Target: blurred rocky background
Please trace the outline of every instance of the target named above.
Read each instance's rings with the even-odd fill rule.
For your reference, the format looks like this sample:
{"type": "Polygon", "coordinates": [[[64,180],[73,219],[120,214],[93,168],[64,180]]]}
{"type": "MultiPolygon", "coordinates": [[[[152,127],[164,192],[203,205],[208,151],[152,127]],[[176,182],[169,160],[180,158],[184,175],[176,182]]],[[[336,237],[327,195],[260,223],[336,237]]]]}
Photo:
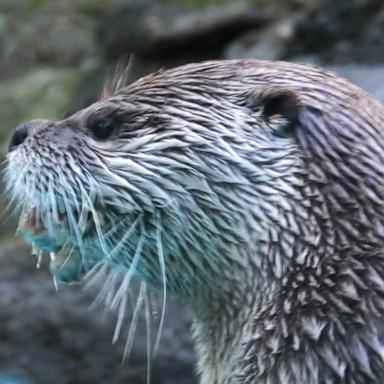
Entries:
{"type": "MultiPolygon", "coordinates": [[[[22,121],[35,118],[53,119],[62,117],[97,100],[105,82],[116,70],[130,63],[129,78],[133,80],[151,71],[194,61],[221,58],[240,58],[279,59],[316,64],[327,67],[343,75],[384,100],[384,2],[379,0],[83,0],[0,0],[0,157],[5,158],[9,138],[16,125],[22,121]]],[[[0,384],[53,383],[57,384],[108,383],[140,384],[146,382],[146,340],[144,319],[140,319],[130,362],[122,364],[123,342],[111,345],[115,320],[100,309],[87,311],[95,293],[76,287],[62,287],[56,292],[46,268],[36,271],[35,261],[21,240],[14,236],[16,225],[13,216],[8,217],[3,198],[0,252],[0,384]]],[[[167,306],[166,324],[159,352],[151,362],[152,384],[191,384],[197,382],[194,376],[194,356],[190,334],[191,318],[187,309],[171,302],[167,306]]]]}

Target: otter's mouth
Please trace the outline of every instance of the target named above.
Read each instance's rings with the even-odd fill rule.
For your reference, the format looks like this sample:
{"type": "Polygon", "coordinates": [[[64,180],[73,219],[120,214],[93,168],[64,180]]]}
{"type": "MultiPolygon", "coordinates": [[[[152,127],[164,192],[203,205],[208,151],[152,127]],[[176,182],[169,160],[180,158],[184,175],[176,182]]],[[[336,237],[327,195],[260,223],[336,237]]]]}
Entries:
{"type": "Polygon", "coordinates": [[[21,214],[17,231],[32,247],[32,255],[37,256],[37,265],[38,269],[46,257],[49,261],[49,268],[55,279],[62,282],[72,282],[79,281],[84,274],[85,270],[82,260],[81,253],[77,244],[72,239],[69,228],[67,218],[65,214],[59,214],[58,219],[55,223],[50,225],[48,229],[41,219],[36,208],[21,214]]]}

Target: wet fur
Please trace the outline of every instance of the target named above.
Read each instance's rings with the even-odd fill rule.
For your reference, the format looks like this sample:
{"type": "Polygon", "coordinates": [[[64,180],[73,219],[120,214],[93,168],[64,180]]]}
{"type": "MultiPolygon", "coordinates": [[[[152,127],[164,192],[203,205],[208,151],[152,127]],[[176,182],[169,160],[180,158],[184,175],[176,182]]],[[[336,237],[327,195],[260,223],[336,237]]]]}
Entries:
{"type": "MultiPolygon", "coordinates": [[[[195,333],[202,384],[293,383],[376,383],[384,380],[384,346],[381,336],[384,308],[384,133],[384,106],[345,80],[316,68],[287,63],[274,63],[246,60],[193,64],[148,76],[60,122],[38,122],[24,144],[9,155],[7,173],[10,192],[26,212],[36,205],[47,228],[55,235],[55,207],[60,203],[68,218],[70,243],[80,251],[83,268],[93,271],[108,266],[123,272],[127,284],[134,273],[151,287],[178,298],[192,307],[196,315],[195,333]],[[103,142],[93,139],[87,127],[90,121],[106,114],[115,113],[122,124],[114,136],[103,142]],[[92,217],[92,228],[78,225],[82,217],[92,217]]],[[[116,300],[124,300],[125,287],[116,300]]]]}

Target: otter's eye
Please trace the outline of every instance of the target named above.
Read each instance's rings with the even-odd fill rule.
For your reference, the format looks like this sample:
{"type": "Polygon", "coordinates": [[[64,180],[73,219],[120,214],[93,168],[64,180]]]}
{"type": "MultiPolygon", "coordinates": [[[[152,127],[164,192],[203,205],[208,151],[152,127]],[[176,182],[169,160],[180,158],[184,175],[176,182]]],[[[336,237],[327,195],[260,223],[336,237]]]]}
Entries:
{"type": "Polygon", "coordinates": [[[113,118],[109,117],[105,117],[94,122],[89,127],[95,138],[99,140],[105,140],[109,138],[113,133],[116,129],[116,122],[113,118]]]}
{"type": "Polygon", "coordinates": [[[281,138],[288,138],[292,136],[295,130],[296,124],[293,122],[289,122],[287,123],[282,125],[276,128],[272,133],[275,136],[281,138]]]}

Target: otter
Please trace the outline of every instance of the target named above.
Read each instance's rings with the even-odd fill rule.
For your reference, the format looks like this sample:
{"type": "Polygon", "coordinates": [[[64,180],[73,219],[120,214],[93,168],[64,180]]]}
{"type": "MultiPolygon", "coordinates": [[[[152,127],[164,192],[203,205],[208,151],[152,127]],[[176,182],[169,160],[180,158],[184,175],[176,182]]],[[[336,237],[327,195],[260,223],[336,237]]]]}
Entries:
{"type": "Polygon", "coordinates": [[[161,71],[145,77],[63,120],[57,121],[38,120],[24,123],[17,128],[10,145],[6,171],[8,191],[21,210],[19,230],[38,252],[49,252],[52,258],[51,271],[58,281],[77,281],[89,271],[107,266],[130,278],[136,275],[154,289],[176,298],[190,306],[195,314],[194,330],[197,348],[198,368],[202,384],[278,384],[375,383],[384,382],[384,180],[384,105],[346,80],[316,67],[283,62],[268,62],[253,60],[203,62],[161,71]]]}

